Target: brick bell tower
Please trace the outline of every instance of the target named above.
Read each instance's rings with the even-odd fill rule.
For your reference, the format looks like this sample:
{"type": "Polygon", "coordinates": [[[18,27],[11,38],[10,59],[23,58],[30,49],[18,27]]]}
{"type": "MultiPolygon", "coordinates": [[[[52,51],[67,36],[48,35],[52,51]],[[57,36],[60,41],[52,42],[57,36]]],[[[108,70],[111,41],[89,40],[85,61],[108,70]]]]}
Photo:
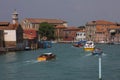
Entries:
{"type": "Polygon", "coordinates": [[[12,23],[14,24],[18,24],[18,14],[16,10],[16,8],[12,14],[12,23]]]}

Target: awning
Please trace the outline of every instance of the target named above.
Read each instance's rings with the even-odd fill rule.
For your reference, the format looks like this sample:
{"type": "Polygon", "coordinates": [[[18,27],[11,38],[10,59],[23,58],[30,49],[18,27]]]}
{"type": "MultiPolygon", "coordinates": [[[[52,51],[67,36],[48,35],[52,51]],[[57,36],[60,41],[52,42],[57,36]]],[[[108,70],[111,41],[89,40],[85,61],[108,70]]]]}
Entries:
{"type": "Polygon", "coordinates": [[[109,31],[111,32],[109,33],[115,33],[117,31],[113,29],[109,31]]]}

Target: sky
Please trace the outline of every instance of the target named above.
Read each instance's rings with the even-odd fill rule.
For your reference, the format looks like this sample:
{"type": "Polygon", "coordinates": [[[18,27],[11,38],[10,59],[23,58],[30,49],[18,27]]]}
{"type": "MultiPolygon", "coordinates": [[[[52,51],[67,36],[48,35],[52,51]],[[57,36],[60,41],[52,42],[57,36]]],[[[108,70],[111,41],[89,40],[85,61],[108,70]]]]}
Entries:
{"type": "Polygon", "coordinates": [[[13,11],[16,9],[19,14],[19,23],[22,19],[27,18],[43,18],[56,19],[60,19],[66,21],[67,21],[69,26],[82,26],[86,24],[88,22],[95,20],[105,20],[115,22],[120,22],[120,0],[0,0],[0,22],[5,21],[9,21],[9,23],[12,19],[11,14],[12,16],[13,11]]]}

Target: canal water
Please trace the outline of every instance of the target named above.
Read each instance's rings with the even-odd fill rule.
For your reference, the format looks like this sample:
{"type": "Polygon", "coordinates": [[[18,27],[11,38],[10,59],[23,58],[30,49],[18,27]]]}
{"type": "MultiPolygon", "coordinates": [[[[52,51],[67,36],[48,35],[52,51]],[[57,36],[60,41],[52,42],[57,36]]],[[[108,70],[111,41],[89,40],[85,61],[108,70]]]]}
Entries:
{"type": "MultiPolygon", "coordinates": [[[[4,54],[0,55],[0,80],[98,80],[99,74],[98,76],[99,71],[98,66],[98,56],[93,56],[89,53],[91,52],[86,52],[81,48],[73,47],[72,44],[65,44],[59,43],[51,45],[53,46],[51,47],[53,48],[41,49],[30,51],[23,51],[13,52],[9,52],[6,54],[4,54]],[[39,62],[35,59],[41,54],[46,52],[51,52],[55,54],[56,55],[56,59],[54,60],[43,62],[39,62]]],[[[114,45],[100,44],[96,44],[96,47],[102,48],[104,52],[104,53],[102,56],[102,76],[103,80],[120,80],[120,45],[114,45]]]]}

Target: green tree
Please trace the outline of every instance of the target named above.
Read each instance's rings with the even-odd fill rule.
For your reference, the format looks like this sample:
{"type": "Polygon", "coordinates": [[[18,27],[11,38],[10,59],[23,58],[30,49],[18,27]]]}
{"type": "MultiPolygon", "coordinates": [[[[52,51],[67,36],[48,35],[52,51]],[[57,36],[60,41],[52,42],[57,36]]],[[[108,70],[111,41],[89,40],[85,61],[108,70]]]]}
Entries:
{"type": "Polygon", "coordinates": [[[84,26],[79,26],[80,27],[77,27],[81,29],[82,27],[82,29],[86,27],[84,26]]]}
{"type": "Polygon", "coordinates": [[[38,31],[40,35],[41,38],[46,37],[47,37],[47,40],[52,40],[50,39],[54,40],[55,39],[54,32],[55,34],[55,30],[54,26],[46,22],[44,22],[40,24],[39,31],[38,31]]]}

